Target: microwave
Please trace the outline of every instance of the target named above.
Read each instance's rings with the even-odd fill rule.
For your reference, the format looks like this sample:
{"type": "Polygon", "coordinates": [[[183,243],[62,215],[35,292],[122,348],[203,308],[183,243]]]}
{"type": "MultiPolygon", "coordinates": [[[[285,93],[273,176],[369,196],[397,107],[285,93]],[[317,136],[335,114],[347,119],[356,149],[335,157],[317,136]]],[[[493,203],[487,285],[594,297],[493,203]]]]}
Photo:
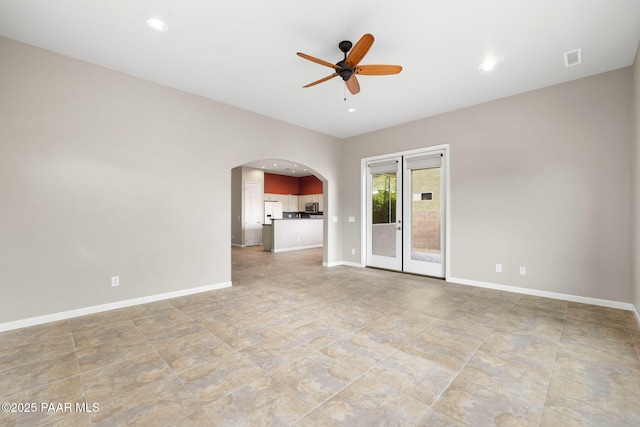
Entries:
{"type": "Polygon", "coordinates": [[[319,203],[315,202],[311,202],[309,203],[305,203],[305,212],[308,213],[317,213],[319,210],[319,203]]]}

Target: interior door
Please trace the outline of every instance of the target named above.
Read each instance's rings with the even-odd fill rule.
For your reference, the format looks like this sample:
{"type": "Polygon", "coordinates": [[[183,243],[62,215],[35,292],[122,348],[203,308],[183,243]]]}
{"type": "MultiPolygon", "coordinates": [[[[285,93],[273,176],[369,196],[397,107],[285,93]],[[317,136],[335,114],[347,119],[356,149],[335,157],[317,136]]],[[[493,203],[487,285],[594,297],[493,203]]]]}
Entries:
{"type": "Polygon", "coordinates": [[[374,267],[402,271],[402,198],[400,197],[402,188],[401,157],[397,157],[378,162],[368,163],[367,187],[367,265],[374,267]]]}
{"type": "Polygon", "coordinates": [[[404,231],[403,236],[403,271],[438,277],[445,277],[444,263],[445,233],[444,225],[445,211],[444,195],[445,191],[442,158],[442,153],[431,153],[426,155],[405,156],[403,160],[404,165],[403,170],[404,231]]]}
{"type": "Polygon", "coordinates": [[[258,182],[245,181],[244,203],[245,205],[244,213],[245,217],[244,232],[245,240],[244,242],[245,246],[256,246],[261,244],[262,230],[262,196],[262,183],[258,182]]]}

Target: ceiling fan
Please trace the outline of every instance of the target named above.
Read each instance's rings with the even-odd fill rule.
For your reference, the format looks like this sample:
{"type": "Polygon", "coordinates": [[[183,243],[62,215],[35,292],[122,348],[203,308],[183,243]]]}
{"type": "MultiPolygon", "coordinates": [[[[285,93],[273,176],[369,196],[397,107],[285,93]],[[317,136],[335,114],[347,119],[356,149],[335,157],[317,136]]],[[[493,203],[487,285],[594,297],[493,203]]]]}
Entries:
{"type": "Polygon", "coordinates": [[[359,65],[359,64],[371,47],[374,41],[374,37],[370,34],[366,34],[353,46],[350,41],[343,41],[338,44],[339,48],[344,54],[344,59],[335,64],[322,60],[300,52],[297,53],[298,56],[321,65],[334,69],[334,73],[326,77],[313,82],[302,87],[310,87],[329,80],[339,75],[345,82],[346,86],[353,95],[360,93],[360,86],[355,74],[368,75],[383,75],[396,74],[402,71],[402,67],[398,65],[385,65],[381,64],[373,65],[359,65]]]}

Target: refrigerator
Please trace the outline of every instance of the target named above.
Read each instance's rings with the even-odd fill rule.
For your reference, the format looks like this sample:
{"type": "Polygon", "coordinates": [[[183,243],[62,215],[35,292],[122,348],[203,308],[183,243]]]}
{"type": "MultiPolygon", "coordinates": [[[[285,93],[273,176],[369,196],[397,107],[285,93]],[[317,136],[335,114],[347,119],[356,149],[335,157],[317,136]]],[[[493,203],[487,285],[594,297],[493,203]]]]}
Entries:
{"type": "Polygon", "coordinates": [[[283,208],[282,202],[269,201],[265,201],[264,214],[264,224],[271,224],[271,219],[282,219],[282,206],[283,208]]]}

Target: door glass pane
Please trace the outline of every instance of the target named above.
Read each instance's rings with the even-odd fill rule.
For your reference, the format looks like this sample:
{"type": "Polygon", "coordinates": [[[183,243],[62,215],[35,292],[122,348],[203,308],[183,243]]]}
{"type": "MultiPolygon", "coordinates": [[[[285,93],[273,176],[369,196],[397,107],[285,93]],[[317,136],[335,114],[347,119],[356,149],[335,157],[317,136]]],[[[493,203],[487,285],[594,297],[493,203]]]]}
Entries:
{"type": "Polygon", "coordinates": [[[372,200],[372,254],[381,256],[396,257],[396,215],[397,177],[395,171],[390,173],[372,174],[372,190],[371,194],[372,200]]]}
{"type": "Polygon", "coordinates": [[[423,169],[411,170],[412,197],[411,208],[411,259],[435,263],[441,263],[441,248],[440,187],[440,168],[423,169]]]}

